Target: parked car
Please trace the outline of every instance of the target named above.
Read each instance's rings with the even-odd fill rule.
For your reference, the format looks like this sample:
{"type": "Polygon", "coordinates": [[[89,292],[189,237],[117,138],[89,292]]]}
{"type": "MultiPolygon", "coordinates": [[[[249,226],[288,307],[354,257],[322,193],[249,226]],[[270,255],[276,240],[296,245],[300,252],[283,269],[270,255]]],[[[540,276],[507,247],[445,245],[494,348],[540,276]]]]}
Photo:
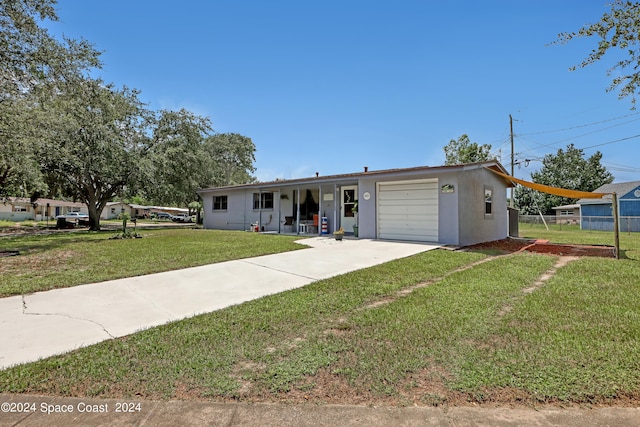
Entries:
{"type": "Polygon", "coordinates": [[[78,225],[88,225],[89,221],[89,215],[79,212],[71,212],[63,215],[59,215],[55,217],[57,222],[57,228],[72,228],[78,225]]]}
{"type": "Polygon", "coordinates": [[[71,222],[86,221],[88,221],[89,217],[88,215],[81,212],[69,212],[69,213],[62,215],[60,215],[56,216],[56,219],[64,219],[71,222]]]}
{"type": "Polygon", "coordinates": [[[168,219],[172,219],[172,215],[168,213],[164,212],[158,212],[154,214],[155,218],[156,219],[160,220],[165,219],[170,220],[168,219]]]}
{"type": "Polygon", "coordinates": [[[178,213],[180,214],[173,215],[171,218],[173,222],[191,222],[191,216],[185,213],[178,213]]]}

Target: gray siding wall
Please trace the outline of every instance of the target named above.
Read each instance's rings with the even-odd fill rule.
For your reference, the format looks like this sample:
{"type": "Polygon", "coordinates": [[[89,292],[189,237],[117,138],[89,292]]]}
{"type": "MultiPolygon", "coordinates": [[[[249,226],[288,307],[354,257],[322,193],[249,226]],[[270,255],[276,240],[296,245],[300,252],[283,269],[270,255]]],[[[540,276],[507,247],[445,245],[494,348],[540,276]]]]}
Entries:
{"type": "Polygon", "coordinates": [[[438,216],[439,226],[439,242],[444,244],[459,245],[459,228],[460,190],[458,174],[454,173],[440,175],[438,184],[439,198],[439,211],[438,216]],[[453,185],[454,189],[452,193],[442,193],[442,187],[448,184],[453,185]]]}
{"type": "MultiPolygon", "coordinates": [[[[458,203],[459,197],[457,173],[450,173],[436,175],[432,174],[426,174],[416,175],[404,179],[409,180],[429,179],[438,178],[438,188],[445,184],[450,184],[454,185],[454,193],[442,193],[439,189],[439,199],[438,203],[439,207],[438,220],[439,242],[454,245],[458,244],[459,235],[458,220],[458,203]]],[[[361,179],[359,185],[358,191],[359,209],[359,237],[372,239],[377,238],[377,214],[376,187],[377,182],[398,181],[404,180],[402,178],[394,177],[383,179],[373,177],[368,179],[361,179]],[[364,201],[363,194],[368,191],[371,195],[370,200],[364,201]]]]}
{"type": "MultiPolygon", "coordinates": [[[[328,218],[328,234],[334,233],[332,232],[336,230],[336,221],[338,221],[339,211],[337,211],[339,202],[339,194],[335,189],[334,185],[323,185],[322,188],[322,192],[320,204],[320,211],[321,217],[324,216],[328,218]],[[332,200],[326,200],[325,195],[330,194],[332,195],[332,200]]],[[[321,225],[319,223],[319,228],[321,225]]]]}
{"type": "Polygon", "coordinates": [[[459,198],[461,202],[459,212],[459,240],[458,245],[465,246],[483,242],[499,240],[507,237],[508,231],[507,192],[504,184],[496,175],[489,171],[483,168],[461,172],[459,176],[459,198]],[[485,215],[485,207],[484,192],[485,186],[493,189],[493,214],[489,216],[485,215]]]}
{"type": "MultiPolygon", "coordinates": [[[[391,175],[384,178],[378,175],[358,177],[358,214],[359,238],[377,239],[377,182],[438,178],[438,237],[440,243],[462,246],[506,238],[508,234],[507,192],[503,180],[485,168],[471,168],[464,170],[404,175],[391,175]],[[493,189],[493,215],[485,215],[485,187],[493,189]],[[442,185],[453,185],[454,192],[442,192],[442,185]],[[367,191],[371,196],[369,200],[365,200],[363,195],[367,191]]],[[[258,221],[260,212],[253,210],[253,193],[259,191],[252,189],[213,190],[202,194],[205,213],[204,228],[239,230],[248,230],[251,223],[258,221]],[[228,209],[224,211],[213,211],[213,194],[228,196],[228,209]]],[[[268,231],[290,232],[284,229],[285,217],[292,216],[295,208],[294,189],[320,188],[310,183],[306,185],[281,187],[279,191],[274,191],[274,210],[263,210],[261,214],[261,224],[268,231]],[[283,199],[280,195],[288,195],[283,199]]],[[[327,216],[330,234],[339,226],[340,216],[339,204],[341,185],[322,184],[320,198],[320,216],[327,216]],[[324,196],[331,193],[333,200],[327,200],[324,196]]],[[[356,183],[346,183],[343,185],[352,185],[356,183]]]]}
{"type": "Polygon", "coordinates": [[[376,184],[377,180],[370,178],[368,179],[360,179],[358,186],[358,212],[359,238],[372,239],[377,238],[377,228],[376,219],[377,215],[376,188],[376,184]],[[370,199],[366,201],[362,195],[366,192],[370,193],[370,199]]]}

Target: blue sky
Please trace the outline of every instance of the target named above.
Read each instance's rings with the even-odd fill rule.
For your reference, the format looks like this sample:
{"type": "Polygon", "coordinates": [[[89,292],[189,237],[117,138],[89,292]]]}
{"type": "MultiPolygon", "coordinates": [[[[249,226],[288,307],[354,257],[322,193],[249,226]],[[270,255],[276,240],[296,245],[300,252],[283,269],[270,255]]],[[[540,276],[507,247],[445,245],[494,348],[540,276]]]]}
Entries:
{"type": "Polygon", "coordinates": [[[569,67],[580,62],[596,44],[595,40],[581,39],[564,46],[549,46],[559,32],[576,30],[584,24],[595,22],[608,10],[604,0],[404,1],[384,2],[332,0],[318,1],[117,0],[101,1],[58,0],[59,22],[48,25],[53,34],[87,39],[103,52],[104,67],[96,74],[107,81],[141,90],[141,99],[153,109],[186,109],[210,118],[216,132],[235,132],[251,138],[256,146],[256,176],[262,181],[356,172],[367,166],[370,170],[444,164],[443,146],[466,132],[474,142],[491,145],[505,167],[510,169],[509,114],[514,117],[516,176],[527,180],[531,172],[540,169],[542,157],[572,142],[589,156],[599,149],[604,154],[603,161],[619,182],[640,180],[639,147],[640,112],[632,111],[630,100],[619,100],[616,93],[605,93],[611,78],[606,72],[616,59],[608,54],[602,62],[570,73],[569,67]]]}

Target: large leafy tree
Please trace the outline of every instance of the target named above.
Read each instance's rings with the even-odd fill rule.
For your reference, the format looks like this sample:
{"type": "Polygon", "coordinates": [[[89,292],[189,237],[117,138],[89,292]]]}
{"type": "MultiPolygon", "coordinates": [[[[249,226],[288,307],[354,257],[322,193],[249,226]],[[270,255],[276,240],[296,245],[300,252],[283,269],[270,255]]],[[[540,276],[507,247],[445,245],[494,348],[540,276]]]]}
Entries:
{"type": "MultiPolygon", "coordinates": [[[[614,178],[601,163],[602,155],[599,151],[585,159],[583,150],[576,148],[571,143],[565,150],[559,149],[555,155],[551,154],[545,156],[542,162],[543,166],[540,170],[532,173],[531,177],[533,182],[555,187],[590,192],[605,184],[612,182],[614,178]]],[[[554,213],[553,207],[575,203],[577,199],[571,199],[535,191],[526,187],[519,186],[516,190],[514,198],[517,206],[523,214],[536,214],[539,210],[542,214],[549,215],[554,213]]]]}
{"type": "Polygon", "coordinates": [[[255,160],[255,146],[250,138],[234,133],[224,133],[210,136],[204,142],[203,147],[208,165],[206,165],[207,173],[202,174],[201,187],[219,186],[249,183],[256,179],[251,175],[255,170],[253,164],[255,160]]]}
{"type": "Polygon", "coordinates": [[[100,216],[107,202],[111,200],[128,186],[137,182],[140,171],[140,155],[149,143],[145,134],[148,112],[139,100],[137,92],[126,88],[118,89],[99,80],[85,79],[70,84],[50,102],[51,112],[59,117],[55,126],[48,134],[52,143],[43,146],[41,152],[43,169],[48,175],[56,177],[61,184],[63,193],[85,203],[88,207],[90,230],[100,230],[100,216]]]}
{"type": "Polygon", "coordinates": [[[9,195],[25,195],[44,190],[46,186],[37,166],[36,152],[42,141],[39,137],[42,124],[41,120],[35,120],[38,105],[43,95],[57,90],[60,83],[76,79],[89,68],[99,66],[98,54],[88,42],[65,39],[61,42],[51,37],[38,23],[45,20],[57,20],[54,8],[55,0],[0,0],[0,198],[9,195]]]}
{"type": "Polygon", "coordinates": [[[153,129],[152,144],[145,158],[145,168],[147,176],[143,185],[145,198],[157,204],[187,206],[198,199],[196,190],[205,187],[245,183],[254,180],[250,174],[255,170],[253,166],[255,147],[251,139],[235,133],[221,134],[211,134],[212,130],[210,120],[183,109],[179,111],[161,111],[153,129]]]}
{"type": "Polygon", "coordinates": [[[33,131],[28,129],[33,116],[33,106],[25,99],[6,99],[0,103],[0,201],[9,195],[26,196],[47,190],[41,173],[36,151],[39,140],[34,138],[33,131]]]}
{"type": "Polygon", "coordinates": [[[608,75],[615,75],[607,91],[612,91],[619,88],[619,98],[631,97],[632,108],[635,109],[636,97],[640,83],[640,52],[638,43],[640,42],[640,3],[633,1],[614,0],[610,6],[610,10],[602,16],[598,22],[585,25],[577,31],[560,33],[556,42],[563,45],[576,38],[591,37],[597,39],[597,46],[582,62],[570,69],[583,68],[600,60],[611,50],[619,50],[621,54],[620,59],[615,60],[614,65],[609,69],[608,75]]]}
{"type": "Polygon", "coordinates": [[[491,145],[486,144],[480,145],[474,142],[471,142],[469,137],[465,133],[456,140],[452,139],[444,148],[445,156],[446,156],[445,165],[450,165],[479,162],[493,159],[490,153],[491,145]]]}
{"type": "Polygon", "coordinates": [[[208,163],[202,148],[205,139],[211,131],[211,124],[209,119],[197,115],[189,111],[184,109],[177,111],[164,110],[160,112],[153,129],[151,147],[145,158],[146,181],[143,186],[146,199],[152,200],[157,204],[166,205],[187,206],[191,202],[197,199],[197,191],[200,187],[200,176],[207,171],[206,167],[208,163]]]}
{"type": "Polygon", "coordinates": [[[92,230],[100,229],[99,217],[107,202],[116,196],[140,195],[155,203],[186,206],[197,198],[196,190],[207,186],[249,182],[252,178],[255,147],[250,139],[237,134],[211,134],[211,122],[186,110],[160,112],[151,116],[138,99],[137,92],[126,88],[121,89],[88,77],[88,70],[100,66],[99,55],[88,42],[68,39],[56,40],[37,24],[43,20],[57,20],[54,0],[0,0],[0,197],[8,195],[34,195],[40,193],[73,198],[87,203],[92,230]]]}

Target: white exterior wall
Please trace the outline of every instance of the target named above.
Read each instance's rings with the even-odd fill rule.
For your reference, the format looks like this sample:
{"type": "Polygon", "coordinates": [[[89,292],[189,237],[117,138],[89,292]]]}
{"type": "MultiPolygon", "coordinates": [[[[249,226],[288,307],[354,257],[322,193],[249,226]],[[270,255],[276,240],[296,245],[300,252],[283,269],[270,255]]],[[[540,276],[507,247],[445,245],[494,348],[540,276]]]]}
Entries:
{"type": "MultiPolygon", "coordinates": [[[[279,222],[280,202],[280,192],[274,191],[273,209],[253,210],[253,194],[260,191],[252,189],[228,189],[202,193],[203,202],[204,220],[203,224],[205,228],[228,230],[249,230],[252,224],[259,223],[261,228],[264,227],[264,231],[279,231],[280,221],[279,222]],[[227,196],[227,210],[213,210],[213,196],[227,196]]],[[[262,191],[265,193],[270,191],[262,191]]]]}

